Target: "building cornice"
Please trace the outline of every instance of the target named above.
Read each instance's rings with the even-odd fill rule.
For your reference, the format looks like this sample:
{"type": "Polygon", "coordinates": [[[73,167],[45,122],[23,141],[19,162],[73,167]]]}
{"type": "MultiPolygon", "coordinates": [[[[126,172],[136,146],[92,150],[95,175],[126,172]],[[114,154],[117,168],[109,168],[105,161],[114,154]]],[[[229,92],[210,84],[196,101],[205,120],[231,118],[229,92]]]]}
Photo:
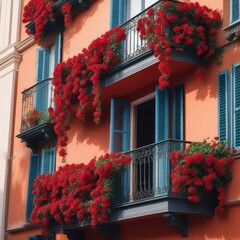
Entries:
{"type": "Polygon", "coordinates": [[[20,54],[23,53],[23,52],[31,47],[37,43],[34,40],[33,36],[30,36],[28,37],[22,41],[21,41],[16,44],[15,45],[16,48],[20,54]]]}
{"type": "Polygon", "coordinates": [[[0,72],[3,73],[3,69],[4,70],[11,66],[11,70],[17,70],[18,68],[18,66],[21,60],[21,56],[17,50],[14,45],[12,45],[4,51],[3,50],[0,54],[0,72]]]}
{"type": "Polygon", "coordinates": [[[32,36],[27,38],[22,41],[9,46],[9,47],[0,52],[0,70],[2,73],[3,75],[3,70],[5,70],[9,67],[11,67],[10,71],[13,70],[17,71],[18,70],[18,66],[20,62],[22,57],[22,53],[31,47],[35,44],[35,42],[32,36]]]}

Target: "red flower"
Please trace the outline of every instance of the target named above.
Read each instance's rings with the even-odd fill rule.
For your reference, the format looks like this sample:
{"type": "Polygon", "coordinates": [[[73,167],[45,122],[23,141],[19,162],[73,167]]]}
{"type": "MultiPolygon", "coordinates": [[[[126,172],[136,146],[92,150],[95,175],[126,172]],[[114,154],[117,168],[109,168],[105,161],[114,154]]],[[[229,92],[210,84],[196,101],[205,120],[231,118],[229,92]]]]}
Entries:
{"type": "Polygon", "coordinates": [[[200,197],[197,195],[193,195],[188,197],[189,201],[196,202],[197,204],[200,200],[200,197]]]}

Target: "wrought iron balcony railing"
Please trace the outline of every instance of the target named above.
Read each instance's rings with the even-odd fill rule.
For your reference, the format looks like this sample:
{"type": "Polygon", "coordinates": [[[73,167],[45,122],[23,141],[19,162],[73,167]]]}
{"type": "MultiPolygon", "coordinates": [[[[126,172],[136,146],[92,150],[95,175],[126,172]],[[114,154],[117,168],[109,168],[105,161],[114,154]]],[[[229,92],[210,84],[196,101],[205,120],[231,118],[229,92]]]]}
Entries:
{"type": "Polygon", "coordinates": [[[122,28],[125,29],[126,36],[126,40],[122,43],[122,53],[121,64],[123,64],[133,60],[150,51],[148,47],[147,49],[147,45],[146,41],[145,41],[140,38],[140,34],[137,30],[137,26],[138,20],[142,18],[147,16],[147,12],[149,8],[154,8],[156,12],[156,10],[161,9],[163,2],[164,1],[160,0],[143,11],[134,17],[130,19],[121,25],[122,28]]]}
{"type": "Polygon", "coordinates": [[[116,192],[117,196],[115,202],[114,200],[114,205],[119,205],[152,199],[167,196],[171,191],[170,176],[171,168],[169,159],[169,155],[171,151],[184,149],[190,142],[175,140],[167,140],[158,143],[142,147],[132,151],[125,153],[130,155],[132,160],[130,166],[127,166],[124,172],[121,177],[121,182],[120,180],[119,186],[116,192]]]}
{"type": "MultiPolygon", "coordinates": [[[[134,17],[130,19],[121,25],[121,28],[125,29],[126,36],[126,40],[123,41],[121,47],[121,59],[119,63],[116,68],[126,65],[128,65],[135,61],[151,55],[152,51],[147,46],[147,41],[140,38],[140,34],[137,30],[137,26],[138,20],[142,18],[147,17],[147,13],[150,8],[152,8],[155,10],[155,14],[159,10],[163,8],[164,0],[160,0],[155,3],[134,17]]],[[[172,53],[172,57],[174,60],[178,60],[191,63],[202,64],[202,58],[195,55],[195,48],[191,46],[184,46],[184,55],[180,50],[180,52],[176,50],[178,47],[176,43],[172,43],[173,50],[172,53]]],[[[171,0],[171,2],[175,2],[182,3],[177,1],[171,0]]],[[[171,34],[168,31],[167,34],[171,34]]]]}
{"type": "Polygon", "coordinates": [[[31,128],[40,124],[45,123],[49,121],[48,108],[49,107],[53,105],[53,87],[51,83],[51,79],[47,79],[43,81],[42,81],[27,89],[22,92],[22,106],[21,127],[21,132],[23,132],[31,128]]]}

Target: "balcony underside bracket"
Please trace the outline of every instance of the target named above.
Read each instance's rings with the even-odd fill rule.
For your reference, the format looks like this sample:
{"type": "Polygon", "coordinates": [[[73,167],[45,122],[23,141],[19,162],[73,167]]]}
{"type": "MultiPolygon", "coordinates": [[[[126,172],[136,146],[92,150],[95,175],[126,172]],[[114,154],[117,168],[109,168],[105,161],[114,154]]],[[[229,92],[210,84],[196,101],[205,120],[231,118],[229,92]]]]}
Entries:
{"type": "Polygon", "coordinates": [[[115,240],[119,240],[119,225],[115,224],[104,224],[99,226],[99,230],[105,235],[111,238],[108,239],[115,240]]]}
{"type": "Polygon", "coordinates": [[[65,230],[67,231],[63,231],[63,232],[67,237],[69,240],[84,240],[84,233],[83,231],[69,230],[65,230]]]}
{"type": "Polygon", "coordinates": [[[164,213],[164,218],[167,220],[171,227],[172,226],[178,228],[182,237],[187,237],[188,235],[188,216],[186,215],[180,215],[173,213],[166,213],[165,215],[164,213]]]}

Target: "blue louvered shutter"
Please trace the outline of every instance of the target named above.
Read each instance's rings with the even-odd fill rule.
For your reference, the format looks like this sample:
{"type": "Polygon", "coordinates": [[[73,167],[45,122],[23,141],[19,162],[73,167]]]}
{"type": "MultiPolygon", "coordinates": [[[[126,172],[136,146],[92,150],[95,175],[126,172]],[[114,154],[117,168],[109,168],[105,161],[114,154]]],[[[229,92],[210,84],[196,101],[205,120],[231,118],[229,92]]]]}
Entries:
{"type": "Polygon", "coordinates": [[[47,114],[48,104],[49,96],[48,98],[49,86],[49,82],[47,81],[43,81],[49,78],[50,55],[50,49],[48,48],[38,48],[37,51],[37,62],[36,77],[37,81],[36,92],[36,109],[43,112],[47,114]]]}
{"type": "Polygon", "coordinates": [[[228,74],[227,70],[223,71],[218,74],[218,135],[220,139],[220,140],[224,140],[228,139],[228,74]]]}
{"type": "Polygon", "coordinates": [[[32,188],[34,181],[34,180],[39,174],[40,159],[39,154],[31,154],[30,159],[29,171],[28,182],[27,198],[26,209],[26,221],[29,221],[30,219],[31,213],[34,206],[33,199],[34,201],[34,197],[32,193],[32,188]]]}
{"type": "Polygon", "coordinates": [[[52,149],[48,149],[42,150],[42,154],[41,167],[41,173],[46,174],[50,174],[54,172],[55,164],[55,150],[53,147],[52,149]]]}
{"type": "Polygon", "coordinates": [[[125,21],[126,17],[126,0],[111,0],[111,15],[110,19],[111,19],[110,23],[110,27],[113,28],[121,24],[125,21]]]}
{"type": "Polygon", "coordinates": [[[238,63],[233,66],[233,78],[234,84],[233,88],[234,94],[234,102],[233,107],[234,107],[233,111],[234,115],[234,147],[240,150],[240,63],[238,63]]]}
{"type": "Polygon", "coordinates": [[[173,92],[173,139],[182,140],[183,140],[184,128],[184,118],[183,120],[184,112],[183,114],[184,106],[184,87],[183,85],[179,85],[179,86],[174,87],[173,92]]]}
{"type": "MultiPolygon", "coordinates": [[[[128,102],[120,100],[115,99],[111,99],[111,105],[110,128],[110,152],[125,152],[130,150],[130,105],[128,102]]],[[[130,190],[130,175],[129,166],[127,166],[124,171],[121,175],[120,187],[119,192],[120,196],[124,198],[124,199],[128,199],[129,198],[130,190]]]]}
{"type": "Polygon", "coordinates": [[[230,9],[231,7],[230,11],[231,21],[232,23],[236,21],[240,20],[240,1],[238,0],[231,0],[230,7],[231,5],[230,9]]]}
{"type": "Polygon", "coordinates": [[[54,63],[55,67],[59,62],[60,64],[61,58],[61,41],[62,37],[61,34],[59,34],[56,39],[55,44],[55,58],[54,63]]]}
{"type": "Polygon", "coordinates": [[[128,102],[120,100],[115,99],[111,99],[111,109],[110,130],[110,151],[113,152],[124,152],[129,151],[130,147],[130,105],[128,102]]]}
{"type": "Polygon", "coordinates": [[[49,238],[47,236],[45,239],[43,235],[42,235],[34,235],[36,236],[32,236],[28,237],[28,240],[44,240],[49,238]]]}
{"type": "Polygon", "coordinates": [[[156,104],[155,102],[156,113],[155,118],[156,116],[155,126],[156,130],[155,135],[155,141],[157,142],[165,140],[169,138],[169,89],[167,88],[160,90],[157,85],[156,90],[156,104]]]}
{"type": "MultiPolygon", "coordinates": [[[[169,139],[169,89],[167,88],[160,90],[158,86],[156,86],[155,101],[155,141],[158,142],[169,139]]],[[[153,168],[154,170],[153,175],[155,176],[152,178],[157,180],[154,184],[157,191],[161,193],[168,185],[168,169],[167,152],[163,152],[168,148],[163,148],[160,144],[160,146],[156,145],[156,151],[160,154],[156,154],[155,158],[157,158],[155,162],[154,160],[154,164],[155,164],[153,168]]]]}

